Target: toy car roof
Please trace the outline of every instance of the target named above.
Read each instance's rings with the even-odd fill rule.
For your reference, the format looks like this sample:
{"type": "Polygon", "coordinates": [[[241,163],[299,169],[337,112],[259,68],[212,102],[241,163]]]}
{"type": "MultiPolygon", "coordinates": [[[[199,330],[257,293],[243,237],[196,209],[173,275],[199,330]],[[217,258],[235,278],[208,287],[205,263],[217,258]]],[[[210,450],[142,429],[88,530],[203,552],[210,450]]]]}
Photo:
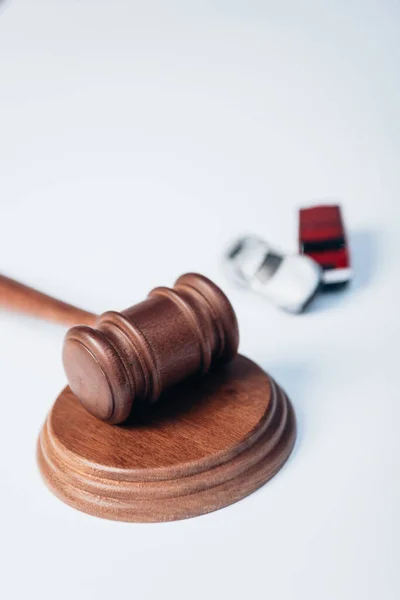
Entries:
{"type": "Polygon", "coordinates": [[[299,210],[300,224],[299,234],[301,242],[312,242],[339,238],[344,236],[344,229],[340,205],[320,205],[307,208],[303,208],[299,210]]]}

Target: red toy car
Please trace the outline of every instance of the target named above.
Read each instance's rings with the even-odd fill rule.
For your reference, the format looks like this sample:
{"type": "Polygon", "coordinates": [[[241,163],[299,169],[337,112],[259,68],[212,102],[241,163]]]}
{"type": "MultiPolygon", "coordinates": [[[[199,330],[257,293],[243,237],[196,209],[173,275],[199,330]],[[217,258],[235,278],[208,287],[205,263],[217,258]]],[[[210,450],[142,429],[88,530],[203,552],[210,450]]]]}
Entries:
{"type": "Polygon", "coordinates": [[[320,205],[315,207],[300,209],[299,215],[299,245],[300,253],[307,255],[319,263],[323,270],[323,283],[328,285],[345,283],[349,281],[352,275],[347,242],[340,205],[320,205]]]}

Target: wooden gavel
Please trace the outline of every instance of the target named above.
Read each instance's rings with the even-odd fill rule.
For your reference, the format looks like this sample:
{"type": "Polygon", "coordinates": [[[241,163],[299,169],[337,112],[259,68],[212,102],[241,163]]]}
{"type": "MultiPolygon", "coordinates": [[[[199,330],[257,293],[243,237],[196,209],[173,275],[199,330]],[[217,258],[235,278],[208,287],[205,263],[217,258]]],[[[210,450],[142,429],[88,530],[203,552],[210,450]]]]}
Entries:
{"type": "Polygon", "coordinates": [[[134,402],[149,403],[156,401],[164,389],[197,373],[205,374],[213,365],[233,359],[236,354],[239,340],[238,325],[233,308],[224,293],[206,277],[196,274],[185,274],[176,281],[173,288],[158,287],[151,291],[147,299],[121,312],[110,311],[98,316],[55,299],[0,275],[0,306],[74,326],[66,334],[63,350],[63,362],[70,388],[89,412],[95,416],[110,423],[121,423],[129,416],[134,402]]]}

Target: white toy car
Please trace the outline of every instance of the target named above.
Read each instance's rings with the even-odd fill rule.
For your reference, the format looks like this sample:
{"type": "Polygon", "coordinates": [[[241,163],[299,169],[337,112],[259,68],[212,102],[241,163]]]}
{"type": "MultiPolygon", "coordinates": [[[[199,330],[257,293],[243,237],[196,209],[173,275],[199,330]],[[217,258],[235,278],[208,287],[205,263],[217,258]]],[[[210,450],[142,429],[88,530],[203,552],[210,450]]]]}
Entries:
{"type": "Polygon", "coordinates": [[[298,313],[304,309],[315,295],[322,281],[322,269],[314,260],[304,255],[294,255],[284,256],[273,250],[264,240],[254,237],[243,237],[235,242],[226,255],[225,265],[230,278],[241,285],[261,293],[277,306],[291,312],[298,313]]]}

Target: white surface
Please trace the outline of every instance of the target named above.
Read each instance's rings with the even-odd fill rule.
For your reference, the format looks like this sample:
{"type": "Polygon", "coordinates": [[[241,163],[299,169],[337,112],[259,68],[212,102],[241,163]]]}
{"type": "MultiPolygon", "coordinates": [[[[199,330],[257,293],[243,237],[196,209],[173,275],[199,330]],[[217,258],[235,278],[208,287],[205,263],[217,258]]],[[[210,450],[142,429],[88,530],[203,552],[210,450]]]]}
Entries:
{"type": "Polygon", "coordinates": [[[400,236],[399,6],[395,1],[267,2],[177,2],[23,0],[2,4],[0,16],[0,243],[1,271],[93,311],[124,307],[141,299],[153,285],[169,284],[185,270],[199,270],[223,284],[217,261],[225,242],[244,232],[259,234],[288,252],[296,249],[296,208],[315,199],[342,201],[350,237],[355,277],[349,292],[321,297],[306,316],[290,316],[245,293],[230,291],[241,325],[241,351],[268,369],[288,391],[298,414],[299,434],[294,454],[280,474],[259,492],[230,508],[190,521],[159,525],[128,525],[99,520],[74,511],[53,497],[42,484],[35,465],[35,439],[48,409],[65,382],[59,358],[64,329],[0,312],[0,386],[1,394],[0,471],[0,598],[83,599],[136,598],[145,599],[268,598],[275,600],[398,600],[400,414],[398,369],[400,236]]]}

